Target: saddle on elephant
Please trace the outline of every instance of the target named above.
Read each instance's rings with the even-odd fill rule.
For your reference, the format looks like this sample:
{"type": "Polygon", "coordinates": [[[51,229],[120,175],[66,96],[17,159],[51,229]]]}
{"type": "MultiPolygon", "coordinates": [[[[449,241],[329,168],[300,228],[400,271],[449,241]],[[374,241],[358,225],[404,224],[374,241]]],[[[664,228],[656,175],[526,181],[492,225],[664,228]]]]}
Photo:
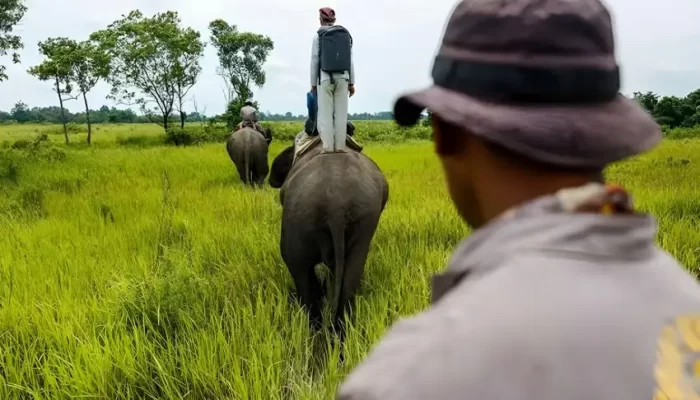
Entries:
{"type": "MultiPolygon", "coordinates": [[[[311,149],[321,144],[321,139],[319,135],[312,136],[303,131],[297,135],[294,141],[294,155],[292,163],[296,162],[296,159],[311,149]]],[[[346,144],[349,149],[359,152],[362,152],[363,148],[353,137],[348,135],[346,138],[346,144]]]]}
{"type": "Polygon", "coordinates": [[[236,130],[239,130],[245,127],[248,127],[253,129],[257,131],[263,135],[266,139],[268,143],[269,144],[271,140],[271,136],[267,131],[259,122],[255,121],[245,121],[245,120],[241,122],[236,126],[236,130]]]}

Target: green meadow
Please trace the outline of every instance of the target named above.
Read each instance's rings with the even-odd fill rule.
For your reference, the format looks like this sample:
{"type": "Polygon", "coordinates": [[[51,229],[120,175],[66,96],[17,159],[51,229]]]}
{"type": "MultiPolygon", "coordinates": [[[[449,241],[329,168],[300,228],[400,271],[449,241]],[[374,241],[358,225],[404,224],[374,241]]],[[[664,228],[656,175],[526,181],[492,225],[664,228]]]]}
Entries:
{"type": "MultiPolygon", "coordinates": [[[[390,199],[373,242],[353,321],[348,330],[345,364],[339,364],[337,347],[326,332],[311,336],[305,315],[292,297],[293,283],[279,254],[280,208],[277,189],[243,187],[221,141],[176,147],[162,142],[162,129],[153,124],[95,125],[92,147],[85,146],[85,128],[71,126],[70,145],[65,145],[62,127],[51,125],[0,125],[0,399],[331,399],[337,386],[397,319],[414,314],[429,306],[430,275],[444,268],[452,250],[469,233],[449,202],[438,160],[430,144],[428,127],[401,130],[389,122],[358,122],[358,140],[366,145],[365,152],[379,164],[390,184],[390,199]]],[[[667,140],[655,151],[608,168],[608,178],[627,187],[635,196],[638,207],[657,216],[660,228],[657,242],[694,273],[700,268],[700,189],[700,140],[667,140]]],[[[272,123],[276,138],[269,153],[271,161],[301,129],[301,123],[272,123]]]]}

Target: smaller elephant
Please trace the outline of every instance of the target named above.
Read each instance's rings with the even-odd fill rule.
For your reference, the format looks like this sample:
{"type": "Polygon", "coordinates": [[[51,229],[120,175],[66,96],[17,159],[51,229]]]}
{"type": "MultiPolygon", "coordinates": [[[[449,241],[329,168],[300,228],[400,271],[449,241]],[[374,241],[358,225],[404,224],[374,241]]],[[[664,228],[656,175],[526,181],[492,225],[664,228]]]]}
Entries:
{"type": "Polygon", "coordinates": [[[244,127],[231,134],[226,144],[227,153],[234,164],[243,183],[251,185],[254,184],[262,185],[269,171],[268,156],[268,142],[262,134],[254,129],[249,127],[244,127]]]}

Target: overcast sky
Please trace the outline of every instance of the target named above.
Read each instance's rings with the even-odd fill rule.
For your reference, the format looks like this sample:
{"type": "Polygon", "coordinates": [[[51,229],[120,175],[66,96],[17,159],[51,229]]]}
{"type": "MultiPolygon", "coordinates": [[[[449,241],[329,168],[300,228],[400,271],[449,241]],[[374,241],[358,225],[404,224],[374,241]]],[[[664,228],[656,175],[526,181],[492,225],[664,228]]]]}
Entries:
{"type": "MultiPolygon", "coordinates": [[[[256,89],[256,99],[260,101],[261,111],[305,113],[305,95],[309,87],[309,62],[311,42],[318,25],[318,7],[329,6],[335,8],[339,23],[347,27],[353,35],[357,93],[350,102],[350,112],[374,112],[391,109],[393,100],[400,92],[429,84],[432,61],[448,15],[456,0],[150,0],[27,0],[28,11],[16,31],[25,41],[21,65],[8,65],[7,56],[1,59],[8,68],[9,80],[0,84],[0,110],[9,110],[19,99],[31,106],[55,105],[57,101],[49,83],[41,82],[26,73],[26,69],[42,61],[36,43],[49,37],[63,36],[83,41],[92,32],[103,28],[131,10],[139,9],[146,15],[168,10],[178,11],[184,24],[199,30],[205,40],[209,40],[207,25],[213,19],[221,18],[238,26],[240,30],[266,34],[274,40],[275,47],[266,64],[267,82],[263,89],[256,89]]],[[[700,86],[700,26],[697,22],[700,15],[700,0],[667,0],[660,2],[641,0],[606,0],[612,12],[623,79],[623,94],[650,90],[660,94],[683,96],[700,86]]],[[[205,107],[208,115],[221,113],[225,108],[220,79],[215,73],[217,59],[213,47],[207,46],[202,63],[203,71],[193,91],[200,111],[205,107]]],[[[92,108],[113,104],[104,98],[110,87],[101,83],[89,95],[92,108]]],[[[80,104],[74,101],[66,103],[71,110],[81,110],[80,104]]]]}

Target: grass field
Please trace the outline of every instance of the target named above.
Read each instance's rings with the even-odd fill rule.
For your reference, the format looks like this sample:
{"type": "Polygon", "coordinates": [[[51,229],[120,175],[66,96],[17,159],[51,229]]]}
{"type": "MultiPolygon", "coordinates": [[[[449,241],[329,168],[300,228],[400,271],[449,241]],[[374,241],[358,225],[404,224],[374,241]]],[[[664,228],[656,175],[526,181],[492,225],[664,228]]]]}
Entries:
{"type": "MultiPolygon", "coordinates": [[[[345,364],[338,365],[337,351],[326,336],[310,338],[304,314],[289,295],[293,284],[277,250],[281,210],[275,189],[252,190],[242,186],[221,142],[192,147],[148,146],[120,146],[118,139],[134,135],[158,137],[157,126],[98,126],[94,148],[56,146],[33,155],[32,150],[1,149],[0,171],[0,399],[56,399],[79,398],[116,399],[330,399],[343,378],[397,318],[415,313],[428,306],[429,277],[444,267],[452,249],[468,232],[456,215],[444,189],[441,171],[429,141],[366,142],[366,153],[378,162],[390,182],[390,198],[373,243],[353,325],[349,328],[345,364]]],[[[700,141],[668,141],[652,153],[610,168],[608,176],[630,188],[641,208],[652,212],[660,218],[659,243],[693,272],[700,268],[700,194],[698,188],[700,141]]],[[[41,129],[61,128],[5,126],[0,127],[0,142],[29,139],[41,129]]],[[[389,123],[369,123],[361,129],[393,130],[389,123]]],[[[271,159],[284,147],[279,141],[272,143],[271,159]]],[[[301,125],[276,125],[281,130],[298,131],[301,125]]],[[[85,140],[80,132],[70,137],[77,143],[85,140]]],[[[52,142],[62,143],[62,136],[50,134],[52,142]]]]}

